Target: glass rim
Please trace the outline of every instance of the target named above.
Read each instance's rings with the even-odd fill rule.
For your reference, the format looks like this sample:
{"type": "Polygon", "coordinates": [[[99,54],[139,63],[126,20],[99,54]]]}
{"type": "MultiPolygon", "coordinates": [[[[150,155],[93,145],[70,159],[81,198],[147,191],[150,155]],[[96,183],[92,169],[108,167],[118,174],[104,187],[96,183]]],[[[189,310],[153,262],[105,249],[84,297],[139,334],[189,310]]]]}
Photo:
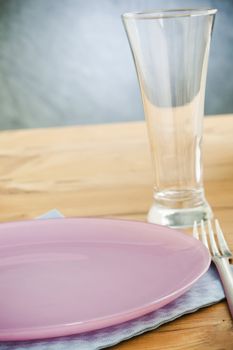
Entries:
{"type": "Polygon", "coordinates": [[[139,12],[127,12],[123,14],[122,13],[122,18],[125,19],[163,19],[167,18],[188,17],[192,17],[201,16],[212,15],[216,14],[218,10],[215,8],[179,8],[175,9],[161,9],[151,10],[139,12]]]}

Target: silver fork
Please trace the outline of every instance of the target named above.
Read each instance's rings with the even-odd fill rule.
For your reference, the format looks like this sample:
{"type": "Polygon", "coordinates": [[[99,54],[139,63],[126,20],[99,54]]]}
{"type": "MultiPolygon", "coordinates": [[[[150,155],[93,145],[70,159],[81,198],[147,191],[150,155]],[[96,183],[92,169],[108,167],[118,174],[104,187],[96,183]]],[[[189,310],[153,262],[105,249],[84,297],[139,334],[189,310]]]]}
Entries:
{"type": "Polygon", "coordinates": [[[207,221],[208,230],[206,230],[203,220],[201,222],[201,235],[199,235],[199,231],[197,226],[197,222],[194,222],[193,231],[193,236],[198,239],[201,239],[204,245],[209,249],[211,256],[212,260],[215,264],[219,273],[224,289],[229,308],[232,317],[233,319],[233,274],[231,270],[229,261],[233,256],[227,244],[218,220],[216,218],[215,223],[215,228],[218,244],[216,242],[214,233],[212,225],[210,220],[207,221]]]}

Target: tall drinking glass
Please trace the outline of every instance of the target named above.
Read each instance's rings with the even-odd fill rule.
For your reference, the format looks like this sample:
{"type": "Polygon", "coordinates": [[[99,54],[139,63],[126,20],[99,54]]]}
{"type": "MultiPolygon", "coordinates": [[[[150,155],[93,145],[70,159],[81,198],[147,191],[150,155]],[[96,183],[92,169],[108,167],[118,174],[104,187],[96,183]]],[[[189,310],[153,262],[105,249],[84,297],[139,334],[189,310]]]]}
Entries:
{"type": "Polygon", "coordinates": [[[202,129],[206,80],[210,43],[216,9],[182,9],[180,10],[166,10],[141,13],[126,13],[122,17],[131,48],[137,72],[148,130],[154,171],[154,199],[148,214],[148,221],[174,227],[185,227],[192,226],[194,221],[207,220],[212,214],[210,207],[205,198],[203,185],[202,166],[202,129]]]}

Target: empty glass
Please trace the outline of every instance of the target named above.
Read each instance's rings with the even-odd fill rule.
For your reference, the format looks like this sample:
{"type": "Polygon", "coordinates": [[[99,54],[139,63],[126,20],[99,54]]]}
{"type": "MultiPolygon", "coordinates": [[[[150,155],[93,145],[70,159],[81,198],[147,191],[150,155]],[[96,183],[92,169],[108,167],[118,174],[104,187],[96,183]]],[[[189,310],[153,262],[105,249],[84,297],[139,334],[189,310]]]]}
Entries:
{"type": "Polygon", "coordinates": [[[196,9],[190,10],[182,9],[180,10],[168,10],[140,13],[126,13],[122,17],[132,51],[138,76],[147,124],[151,148],[154,171],[154,199],[148,215],[149,222],[176,227],[185,227],[192,226],[194,221],[206,220],[212,216],[211,209],[205,198],[203,185],[202,166],[202,128],[206,79],[211,36],[216,9],[196,9]]]}

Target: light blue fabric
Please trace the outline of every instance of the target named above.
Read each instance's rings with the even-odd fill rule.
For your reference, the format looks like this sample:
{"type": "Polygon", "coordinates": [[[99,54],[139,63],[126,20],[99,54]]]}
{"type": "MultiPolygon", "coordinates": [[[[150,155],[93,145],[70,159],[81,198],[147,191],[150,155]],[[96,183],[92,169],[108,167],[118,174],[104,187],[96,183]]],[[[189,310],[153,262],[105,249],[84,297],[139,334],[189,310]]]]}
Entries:
{"type": "MultiPolygon", "coordinates": [[[[217,273],[214,266],[211,266],[207,273],[203,277],[199,279],[191,289],[182,296],[166,306],[156,311],[134,320],[115,326],[101,330],[79,335],[75,335],[67,337],[63,337],[47,340],[34,341],[16,342],[0,342],[0,350],[93,350],[102,349],[119,343],[122,341],[154,329],[165,323],[169,322],[185,314],[194,312],[201,308],[214,304],[224,299],[224,293],[217,273]]],[[[56,209],[39,218],[52,218],[63,217],[56,209]]]]}

